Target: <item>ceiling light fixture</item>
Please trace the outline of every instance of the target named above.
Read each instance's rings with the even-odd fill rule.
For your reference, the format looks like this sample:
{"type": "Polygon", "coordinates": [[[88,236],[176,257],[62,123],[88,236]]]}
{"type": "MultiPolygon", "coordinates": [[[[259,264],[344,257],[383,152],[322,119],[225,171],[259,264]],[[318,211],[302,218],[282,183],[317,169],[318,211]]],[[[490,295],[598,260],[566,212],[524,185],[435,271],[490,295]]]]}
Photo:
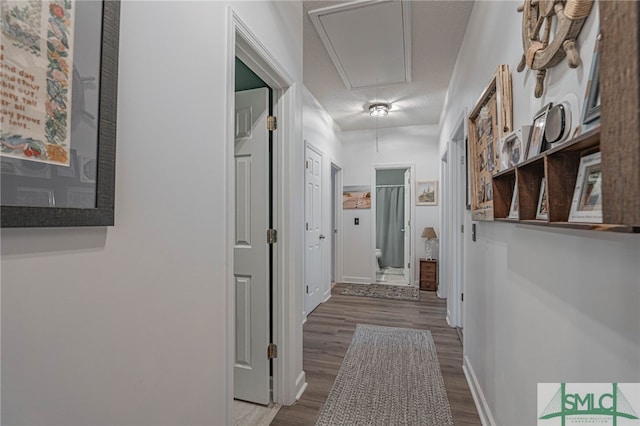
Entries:
{"type": "Polygon", "coordinates": [[[369,106],[369,112],[372,117],[383,117],[388,115],[390,107],[390,105],[385,103],[376,103],[369,106]]]}

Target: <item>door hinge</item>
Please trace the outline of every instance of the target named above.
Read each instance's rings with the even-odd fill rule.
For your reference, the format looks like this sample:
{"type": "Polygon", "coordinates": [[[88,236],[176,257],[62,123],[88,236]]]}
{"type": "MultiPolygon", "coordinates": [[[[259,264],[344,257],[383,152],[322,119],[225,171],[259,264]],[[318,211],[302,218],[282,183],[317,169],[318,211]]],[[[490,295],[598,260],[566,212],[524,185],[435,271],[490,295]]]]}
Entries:
{"type": "Polygon", "coordinates": [[[306,289],[306,294],[309,294],[309,287],[307,284],[306,289]]]}
{"type": "Polygon", "coordinates": [[[305,163],[305,168],[308,169],[309,169],[309,160],[306,160],[305,163]]]}
{"type": "Polygon", "coordinates": [[[464,293],[461,293],[461,300],[463,303],[464,299],[464,293]]]}
{"type": "Polygon", "coordinates": [[[309,225],[307,221],[305,224],[305,230],[309,231],[307,230],[309,230],[309,225]]]}
{"type": "Polygon", "coordinates": [[[461,225],[461,233],[464,233],[464,225],[461,225]]]}
{"type": "Polygon", "coordinates": [[[267,232],[267,243],[269,244],[273,244],[277,242],[277,230],[273,229],[268,229],[267,232]]]}
{"type": "Polygon", "coordinates": [[[273,344],[274,343],[269,343],[267,350],[267,355],[268,359],[272,359],[277,358],[277,345],[273,344]]]}
{"type": "Polygon", "coordinates": [[[275,131],[277,128],[277,120],[275,116],[268,116],[267,119],[267,130],[270,131],[275,131]]]}
{"type": "Polygon", "coordinates": [[[409,261],[407,268],[410,269],[411,268],[411,264],[409,261]]]}

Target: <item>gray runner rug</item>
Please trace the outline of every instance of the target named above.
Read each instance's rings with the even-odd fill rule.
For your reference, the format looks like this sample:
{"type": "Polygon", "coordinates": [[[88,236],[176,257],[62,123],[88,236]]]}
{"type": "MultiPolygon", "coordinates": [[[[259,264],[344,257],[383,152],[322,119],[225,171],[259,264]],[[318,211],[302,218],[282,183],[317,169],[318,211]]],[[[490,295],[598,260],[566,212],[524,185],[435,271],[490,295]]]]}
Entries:
{"type": "Polygon", "coordinates": [[[413,329],[358,324],[351,342],[329,395],[317,421],[317,426],[376,425],[384,426],[407,425],[420,425],[439,426],[454,425],[434,344],[430,331],[413,329]]]}
{"type": "Polygon", "coordinates": [[[380,284],[349,284],[342,290],[341,295],[362,296],[377,298],[382,298],[406,300],[416,301],[420,301],[420,292],[419,288],[410,286],[400,286],[380,284]]]}

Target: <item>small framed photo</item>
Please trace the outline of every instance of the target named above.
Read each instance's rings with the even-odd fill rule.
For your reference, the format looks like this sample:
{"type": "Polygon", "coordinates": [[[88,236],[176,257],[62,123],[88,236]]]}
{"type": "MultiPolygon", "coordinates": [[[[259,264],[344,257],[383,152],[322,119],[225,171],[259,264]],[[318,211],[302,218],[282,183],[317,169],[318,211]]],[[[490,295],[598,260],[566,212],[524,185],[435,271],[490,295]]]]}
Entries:
{"type": "Polygon", "coordinates": [[[343,186],[343,209],[371,209],[371,191],[369,186],[343,186]]]}
{"type": "Polygon", "coordinates": [[[552,104],[550,103],[539,110],[534,117],[528,143],[526,159],[534,157],[544,151],[545,147],[545,140],[544,133],[545,135],[546,116],[552,104]]]}
{"type": "Polygon", "coordinates": [[[516,166],[524,160],[525,148],[525,144],[529,137],[531,126],[526,125],[510,133],[500,140],[500,152],[501,170],[505,170],[512,167],[516,166]]]}
{"type": "Polygon", "coordinates": [[[546,181],[544,176],[541,181],[541,184],[539,192],[539,198],[537,206],[536,215],[536,219],[541,220],[548,220],[548,204],[546,190],[546,181]]]}
{"type": "Polygon", "coordinates": [[[569,222],[602,223],[602,193],[601,152],[585,156],[581,159],[569,217],[569,222]]]}
{"type": "Polygon", "coordinates": [[[416,181],[416,205],[432,206],[436,206],[438,203],[438,181],[416,181]]]}
{"type": "Polygon", "coordinates": [[[508,217],[510,219],[519,219],[519,206],[518,187],[517,182],[516,180],[515,184],[508,217]]]}

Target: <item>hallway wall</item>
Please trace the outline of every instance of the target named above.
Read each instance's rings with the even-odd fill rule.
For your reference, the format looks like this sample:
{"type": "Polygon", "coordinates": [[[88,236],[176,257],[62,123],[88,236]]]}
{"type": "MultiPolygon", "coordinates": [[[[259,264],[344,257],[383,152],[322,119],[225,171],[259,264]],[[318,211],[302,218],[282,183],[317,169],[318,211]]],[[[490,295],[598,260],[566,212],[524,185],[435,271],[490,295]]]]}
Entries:
{"type": "MultiPolygon", "coordinates": [[[[415,175],[412,179],[415,192],[415,181],[438,180],[439,159],[438,154],[438,126],[411,126],[402,128],[379,129],[379,151],[376,153],[375,130],[343,132],[344,186],[374,185],[371,179],[372,164],[415,164],[415,175]]],[[[371,277],[371,265],[376,251],[371,239],[372,214],[371,209],[348,209],[343,211],[344,229],[343,235],[344,249],[344,282],[368,283],[375,282],[375,277],[371,277]],[[359,218],[359,225],[354,225],[355,217],[359,218]]],[[[413,230],[416,251],[412,259],[424,257],[424,242],[420,237],[424,226],[433,226],[437,232],[439,219],[438,206],[415,206],[416,215],[413,230]]],[[[418,279],[418,267],[414,267],[414,282],[418,279]]]]}
{"type": "MultiPolygon", "coordinates": [[[[464,338],[465,366],[484,406],[485,419],[499,425],[536,425],[536,387],[538,382],[639,382],[640,378],[640,242],[639,236],[544,228],[506,223],[477,222],[477,242],[471,242],[470,233],[465,233],[466,284],[464,308],[464,338]]],[[[575,96],[580,106],[573,114],[579,121],[598,27],[598,4],[586,22],[577,44],[584,64],[575,70],[569,69],[565,61],[548,72],[543,98],[534,99],[535,74],[529,72],[517,73],[516,67],[521,56],[521,15],[516,13],[517,1],[476,1],[450,85],[443,114],[440,147],[442,151],[464,107],[472,108],[498,65],[503,62],[509,64],[513,82],[514,128],[531,123],[533,115],[544,104],[575,96]]],[[[471,216],[467,214],[465,229],[471,229],[471,216]]]]}
{"type": "MultiPolygon", "coordinates": [[[[230,283],[224,283],[229,263],[226,236],[231,226],[227,217],[227,143],[227,66],[230,7],[293,78],[293,123],[285,129],[294,144],[283,147],[285,178],[281,190],[290,201],[285,211],[288,227],[283,230],[285,283],[301,283],[302,169],[302,8],[299,2],[123,2],[121,15],[115,224],[114,228],[2,229],[2,425],[231,425],[232,385],[229,329],[234,317],[230,283]]],[[[292,285],[285,287],[288,305],[297,312],[288,343],[299,352],[290,357],[286,377],[290,384],[302,376],[301,291],[292,285]]],[[[294,351],[285,348],[285,357],[294,351]]]]}
{"type": "Polygon", "coordinates": [[[331,282],[331,242],[332,230],[331,217],[332,213],[331,208],[331,162],[342,165],[342,131],[307,88],[303,89],[303,135],[305,142],[309,143],[321,152],[323,160],[322,166],[322,233],[328,237],[323,241],[322,256],[322,282],[323,300],[330,298],[331,282]]]}

